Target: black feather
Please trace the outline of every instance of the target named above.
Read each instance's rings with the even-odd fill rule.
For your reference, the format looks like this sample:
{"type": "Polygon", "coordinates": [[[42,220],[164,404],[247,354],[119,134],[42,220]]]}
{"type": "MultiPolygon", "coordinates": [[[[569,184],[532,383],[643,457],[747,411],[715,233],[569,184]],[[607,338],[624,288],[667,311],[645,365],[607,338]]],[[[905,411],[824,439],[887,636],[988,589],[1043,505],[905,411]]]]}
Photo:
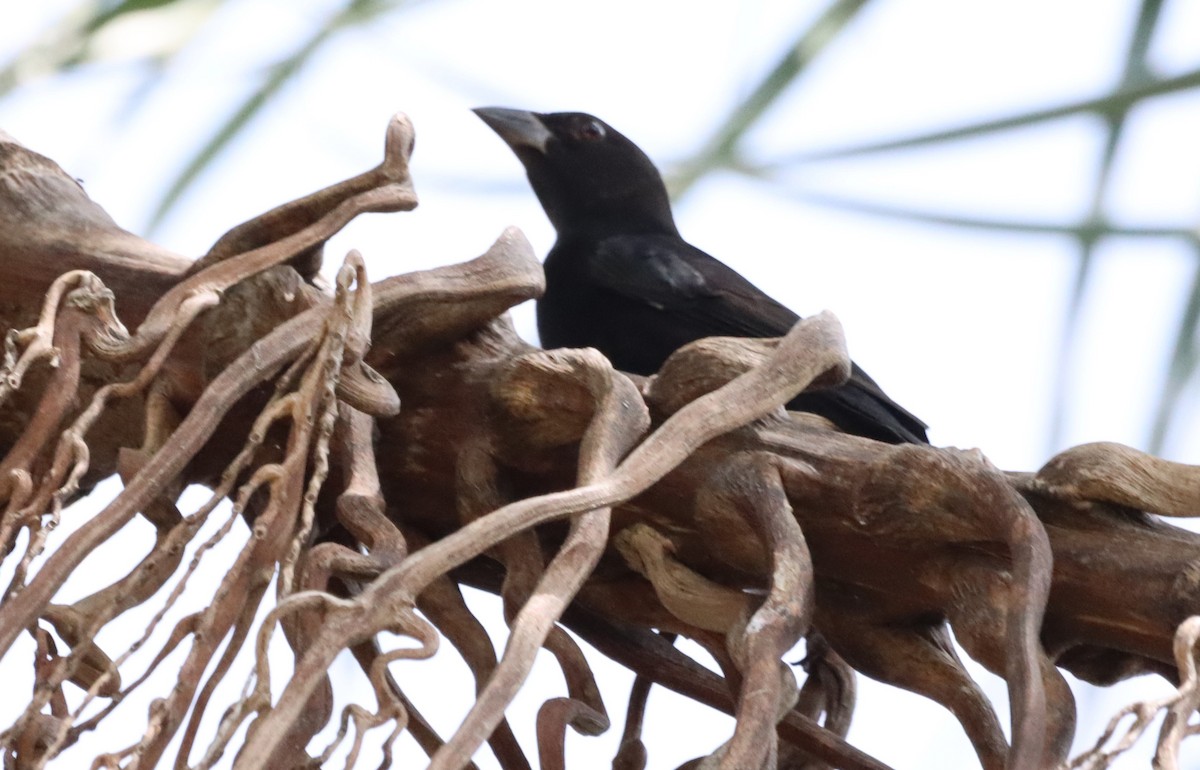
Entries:
{"type": "MultiPolygon", "coordinates": [[[[658,170],[640,148],[597,118],[581,113],[540,114],[501,108],[483,108],[474,111],[510,145],[524,166],[536,194],[557,232],[557,241],[545,260],[546,292],[537,305],[538,330],[544,347],[595,347],[620,370],[646,375],[655,373],[670,354],[683,345],[708,336],[776,337],[786,334],[799,317],[724,264],[683,240],[675,226],[666,189],[658,170]]],[[[822,415],[846,432],[892,443],[927,443],[925,424],[893,401],[855,364],[849,381],[837,387],[801,393],[787,408],[822,415]]]]}

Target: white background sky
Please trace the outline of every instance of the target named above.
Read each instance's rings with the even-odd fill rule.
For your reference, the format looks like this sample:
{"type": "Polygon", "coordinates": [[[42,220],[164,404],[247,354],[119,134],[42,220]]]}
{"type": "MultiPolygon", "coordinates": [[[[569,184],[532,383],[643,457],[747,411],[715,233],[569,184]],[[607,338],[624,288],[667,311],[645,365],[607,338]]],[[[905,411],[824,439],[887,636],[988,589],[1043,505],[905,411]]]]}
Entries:
{"type": "MultiPolygon", "coordinates": [[[[640,144],[665,170],[694,150],[824,4],[817,2],[605,2],[438,0],[339,34],[219,160],[152,237],[185,255],[201,255],[224,230],[268,208],[375,165],[389,114],[406,110],[418,128],[413,170],[422,205],[411,214],[366,217],[337,237],[326,252],[331,269],[349,247],[364,252],[372,278],[468,259],[483,251],[507,224],[519,225],[543,254],[554,237],[511,152],[467,110],[483,104],[595,113],[640,144]]],[[[929,423],[934,444],[980,447],[1002,468],[1033,470],[1063,446],[1104,438],[1144,447],[1174,328],[1196,268],[1195,256],[1175,239],[1111,239],[1101,244],[1071,365],[1064,433],[1052,444],[1048,432],[1053,377],[1077,247],[1068,238],[934,227],[831,210],[725,172],[706,179],[676,206],[680,227],[687,239],[725,261],[803,315],[832,308],[846,327],[851,353],[894,398],[929,423]]],[[[761,160],[950,126],[1100,94],[1116,83],[1137,4],[1118,0],[959,2],[952,0],[882,0],[869,7],[750,136],[748,155],[761,160]]],[[[220,5],[199,36],[153,85],[123,59],[172,35],[170,24],[129,24],[100,41],[107,61],[65,78],[32,80],[0,102],[0,128],[61,163],[124,227],[140,233],[170,179],[274,61],[338,7],[329,0],[240,0],[220,5]]],[[[1059,223],[1073,221],[1087,210],[1103,137],[1094,117],[1076,117],[944,147],[804,167],[790,178],[790,187],[951,214],[1059,223]]],[[[1133,114],[1104,205],[1107,216],[1124,225],[1193,226],[1200,212],[1200,98],[1193,92],[1145,103],[1133,114]]],[[[966,738],[939,706],[861,679],[860,706],[850,740],[898,769],[974,767],[966,738]]],[[[679,711],[678,701],[658,689],[651,698],[651,768],[671,767],[726,738],[729,721],[679,711]]],[[[1200,65],[1200,2],[1168,0],[1151,52],[1154,70],[1175,75],[1200,65]]],[[[7,3],[0,26],[0,66],[69,2],[7,3]]],[[[578,768],[608,767],[629,678],[607,668],[599,673],[616,725],[604,739],[569,739],[578,768]]],[[[1173,459],[1200,464],[1200,419],[1194,399],[1185,399],[1164,452],[1173,459]]],[[[1081,694],[1081,740],[1092,740],[1108,715],[1134,691],[1125,686],[1110,694],[1081,694]]],[[[471,684],[451,660],[435,674],[465,700],[471,684]]],[[[445,732],[457,717],[418,700],[445,732]]],[[[519,328],[533,340],[532,307],[517,310],[519,328]]],[[[134,730],[146,712],[130,707],[134,730]]]]}

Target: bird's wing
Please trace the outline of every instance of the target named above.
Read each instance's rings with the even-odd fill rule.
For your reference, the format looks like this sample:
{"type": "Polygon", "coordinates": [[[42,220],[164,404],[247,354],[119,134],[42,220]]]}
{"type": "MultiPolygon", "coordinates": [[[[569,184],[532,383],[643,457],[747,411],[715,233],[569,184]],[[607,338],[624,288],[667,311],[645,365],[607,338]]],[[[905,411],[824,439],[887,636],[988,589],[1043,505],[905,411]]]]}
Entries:
{"type": "Polygon", "coordinates": [[[666,312],[700,332],[697,336],[730,336],[771,337],[785,335],[799,318],[794,312],[772,299],[731,268],[677,237],[637,235],[609,237],[600,242],[588,266],[588,278],[592,285],[666,312]]]}
{"type": "MultiPolygon", "coordinates": [[[[773,299],[728,266],[677,237],[630,235],[604,238],[587,268],[591,284],[667,313],[696,333],[694,337],[715,336],[777,337],[786,334],[800,317],[773,299]]],[[[886,440],[925,441],[926,424],[891,399],[857,364],[852,364],[851,376],[845,385],[831,390],[800,395],[788,407],[840,416],[839,424],[856,426],[856,432],[886,440]]]]}

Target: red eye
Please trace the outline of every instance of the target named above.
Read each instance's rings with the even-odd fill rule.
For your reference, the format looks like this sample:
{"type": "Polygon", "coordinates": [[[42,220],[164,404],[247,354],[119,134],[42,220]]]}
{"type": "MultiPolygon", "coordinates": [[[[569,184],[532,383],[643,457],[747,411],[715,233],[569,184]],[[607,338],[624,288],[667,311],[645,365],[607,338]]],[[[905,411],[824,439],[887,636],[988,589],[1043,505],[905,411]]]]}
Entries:
{"type": "Polygon", "coordinates": [[[604,126],[597,121],[591,120],[579,125],[573,133],[578,139],[586,141],[595,141],[603,139],[606,134],[604,126]]]}

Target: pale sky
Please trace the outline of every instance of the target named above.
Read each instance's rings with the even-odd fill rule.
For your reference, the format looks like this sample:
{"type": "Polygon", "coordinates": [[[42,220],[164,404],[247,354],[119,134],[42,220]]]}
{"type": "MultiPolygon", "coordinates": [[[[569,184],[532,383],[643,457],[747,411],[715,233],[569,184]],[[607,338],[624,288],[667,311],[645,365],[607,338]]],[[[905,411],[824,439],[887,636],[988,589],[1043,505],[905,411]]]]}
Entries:
{"type": "MultiPolygon", "coordinates": [[[[786,176],[788,191],[725,172],[708,177],[676,207],[682,233],[802,314],[832,309],[846,328],[851,354],[893,397],[927,422],[934,444],[979,447],[1002,468],[1033,470],[1064,446],[1103,439],[1144,447],[1174,328],[1196,271],[1195,256],[1178,239],[1112,238],[1100,244],[1071,364],[1063,435],[1050,447],[1050,404],[1076,247],[1065,237],[932,226],[821,207],[806,197],[818,193],[944,214],[1064,224],[1086,211],[1102,142],[1101,123],[1085,115],[941,147],[804,166],[786,176]]],[[[152,237],[182,254],[199,255],[226,229],[272,206],[363,170],[379,161],[386,119],[398,109],[410,114],[418,132],[413,168],[421,205],[414,213],[365,217],[336,238],[325,252],[330,273],[348,248],[362,250],[373,278],[472,258],[510,224],[519,225],[543,254],[554,237],[513,156],[468,109],[483,105],[593,112],[640,144],[666,170],[693,151],[823,5],[818,2],[606,2],[438,0],[341,33],[221,157],[152,237]]],[[[750,160],[763,161],[968,123],[1102,94],[1117,80],[1136,4],[1115,0],[1016,1],[989,4],[934,0],[877,1],[786,95],[746,144],[750,160]]],[[[148,91],[140,72],[119,61],[148,42],[173,39],[168,22],[133,22],[100,41],[115,58],[65,78],[32,81],[0,102],[0,128],[61,163],[126,228],[143,233],[154,204],[189,155],[249,91],[267,66],[339,6],[331,0],[241,0],[222,4],[197,38],[148,91]]],[[[1200,212],[1200,99],[1194,91],[1145,103],[1132,116],[1104,202],[1106,216],[1123,225],[1195,226],[1200,212]]],[[[940,706],[860,678],[860,701],[850,741],[899,769],[976,767],[962,731],[940,706]]],[[[679,710],[678,699],[659,688],[651,696],[650,767],[672,767],[727,738],[730,720],[679,710]]],[[[1200,66],[1200,3],[1169,0],[1150,54],[1154,70],[1174,75],[1200,66]]],[[[472,690],[464,668],[443,651],[432,664],[404,663],[404,676],[433,676],[457,703],[417,703],[447,733],[472,690]]],[[[570,750],[581,769],[609,767],[630,676],[607,668],[597,670],[615,721],[602,739],[570,738],[570,750]]],[[[67,2],[11,3],[0,31],[0,66],[67,2]]],[[[1137,685],[1129,683],[1109,693],[1080,695],[1080,741],[1088,743],[1137,685]]],[[[1165,455],[1200,464],[1200,413],[1191,397],[1176,416],[1165,455]]],[[[546,665],[538,694],[524,694],[512,711],[531,715],[516,727],[528,739],[535,705],[559,686],[546,665]]],[[[518,327],[534,340],[531,306],[516,310],[518,327]]],[[[999,680],[983,674],[991,695],[1004,695],[999,680]]],[[[131,708],[134,729],[145,713],[131,708]]]]}

